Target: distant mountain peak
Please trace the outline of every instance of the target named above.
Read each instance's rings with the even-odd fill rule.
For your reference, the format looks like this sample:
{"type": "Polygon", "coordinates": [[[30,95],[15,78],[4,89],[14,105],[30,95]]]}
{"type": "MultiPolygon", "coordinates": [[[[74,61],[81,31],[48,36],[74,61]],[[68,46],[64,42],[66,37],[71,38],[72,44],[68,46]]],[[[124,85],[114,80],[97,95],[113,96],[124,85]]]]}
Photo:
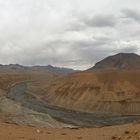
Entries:
{"type": "Polygon", "coordinates": [[[107,57],[101,61],[95,64],[96,65],[89,70],[95,70],[110,69],[119,69],[117,70],[126,69],[140,69],[140,56],[134,53],[118,53],[118,54],[111,56],[107,57]]]}
{"type": "Polygon", "coordinates": [[[71,73],[77,71],[70,68],[58,67],[50,65],[49,65],[45,67],[50,71],[60,73],[71,73]]]}

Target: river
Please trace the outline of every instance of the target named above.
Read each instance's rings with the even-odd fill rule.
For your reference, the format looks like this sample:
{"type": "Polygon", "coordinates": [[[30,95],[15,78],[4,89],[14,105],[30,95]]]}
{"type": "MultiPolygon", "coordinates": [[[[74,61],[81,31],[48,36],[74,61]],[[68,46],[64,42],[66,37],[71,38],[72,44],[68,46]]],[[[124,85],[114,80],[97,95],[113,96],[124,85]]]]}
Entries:
{"type": "Polygon", "coordinates": [[[111,113],[107,112],[96,112],[90,113],[77,111],[66,109],[64,108],[51,105],[43,101],[38,99],[34,96],[28,93],[27,90],[28,83],[26,82],[21,82],[23,83],[19,83],[11,87],[7,95],[7,97],[11,99],[21,103],[22,105],[35,111],[48,114],[57,120],[70,124],[73,124],[77,126],[84,127],[89,127],[106,126],[120,124],[122,124],[134,121],[135,120],[139,120],[140,118],[140,116],[133,115],[131,116],[125,116],[115,115],[111,113]]]}

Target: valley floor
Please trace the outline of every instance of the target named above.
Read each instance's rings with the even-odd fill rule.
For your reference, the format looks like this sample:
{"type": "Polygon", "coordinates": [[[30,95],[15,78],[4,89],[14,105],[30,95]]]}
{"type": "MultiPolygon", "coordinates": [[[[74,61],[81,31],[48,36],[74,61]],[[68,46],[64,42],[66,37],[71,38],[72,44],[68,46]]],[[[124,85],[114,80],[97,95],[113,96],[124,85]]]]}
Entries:
{"type": "Polygon", "coordinates": [[[0,125],[0,140],[76,140],[80,139],[85,140],[126,140],[139,140],[140,138],[140,122],[128,124],[124,125],[112,126],[100,128],[93,128],[89,129],[85,128],[74,129],[62,128],[64,129],[45,128],[39,128],[27,126],[21,126],[14,124],[10,124],[1,122],[0,125]]]}

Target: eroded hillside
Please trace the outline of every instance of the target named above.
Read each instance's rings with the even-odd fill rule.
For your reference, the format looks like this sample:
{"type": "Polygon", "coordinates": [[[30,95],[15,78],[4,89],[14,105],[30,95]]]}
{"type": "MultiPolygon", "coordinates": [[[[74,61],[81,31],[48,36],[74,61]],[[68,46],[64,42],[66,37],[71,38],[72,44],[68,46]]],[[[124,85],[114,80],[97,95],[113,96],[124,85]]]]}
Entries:
{"type": "Polygon", "coordinates": [[[52,104],[61,106],[73,109],[85,111],[110,112],[112,112],[122,114],[140,114],[140,107],[139,109],[140,103],[140,70],[128,70],[121,71],[111,70],[107,70],[105,71],[98,71],[100,72],[89,71],[81,72],[72,74],[60,79],[55,82],[53,82],[48,86],[46,86],[46,89],[47,93],[45,98],[47,102],[51,103],[52,104]]]}
{"type": "Polygon", "coordinates": [[[121,53],[113,56],[110,56],[95,64],[95,66],[90,69],[86,71],[74,73],[59,79],[54,82],[52,82],[43,89],[46,89],[45,100],[52,104],[61,106],[77,110],[87,111],[94,112],[110,112],[125,115],[140,115],[140,59],[140,55],[130,53],[130,54],[121,53]]]}

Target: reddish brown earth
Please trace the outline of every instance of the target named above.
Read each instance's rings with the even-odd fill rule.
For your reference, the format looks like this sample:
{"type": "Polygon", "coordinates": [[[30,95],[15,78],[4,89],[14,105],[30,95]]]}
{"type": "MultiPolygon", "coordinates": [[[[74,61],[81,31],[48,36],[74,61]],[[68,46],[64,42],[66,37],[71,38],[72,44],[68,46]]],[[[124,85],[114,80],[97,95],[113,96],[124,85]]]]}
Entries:
{"type": "Polygon", "coordinates": [[[138,123],[133,123],[125,125],[117,126],[106,127],[100,128],[93,128],[89,129],[85,128],[75,129],[56,129],[38,128],[26,126],[19,126],[14,124],[0,123],[0,139],[3,140],[79,140],[77,139],[86,140],[139,140],[140,138],[140,124],[138,123]]]}
{"type": "MultiPolygon", "coordinates": [[[[127,54],[122,53],[110,56],[97,63],[94,67],[86,71],[70,74],[51,83],[45,87],[46,91],[45,97],[46,101],[52,104],[61,106],[72,109],[85,111],[92,112],[110,112],[125,115],[140,115],[140,56],[136,54],[127,54]]],[[[44,85],[46,84],[41,84],[44,85]]]]}
{"type": "Polygon", "coordinates": [[[137,114],[137,116],[140,112],[140,107],[139,109],[140,103],[140,70],[125,70],[121,71],[115,70],[106,70],[104,71],[87,71],[75,73],[69,75],[59,79],[54,82],[50,83],[49,86],[43,87],[47,91],[45,95],[46,101],[56,105],[79,110],[88,111],[112,112],[122,114],[137,114]]]}
{"type": "MultiPolygon", "coordinates": [[[[59,75],[44,71],[33,70],[29,71],[0,71],[0,97],[5,97],[6,94],[10,86],[16,83],[24,81],[34,81],[29,83],[28,91],[36,96],[36,97],[44,99],[48,102],[55,105],[76,110],[79,110],[91,112],[111,112],[124,115],[140,115],[140,69],[137,67],[131,68],[128,66],[133,66],[132,61],[127,58],[125,63],[117,62],[121,60],[119,56],[114,62],[118,64],[116,69],[113,69],[114,65],[113,61],[109,61],[110,65],[107,69],[96,71],[98,70],[90,70],[82,72],[78,72],[64,76],[59,76],[59,75]]],[[[78,139],[89,140],[140,140],[140,123],[138,122],[133,123],[129,124],[98,128],[82,129],[83,128],[75,129],[67,129],[69,128],[61,129],[43,128],[12,124],[5,122],[10,122],[6,116],[0,110],[0,140],[51,140],[76,140],[78,139]]],[[[139,57],[136,57],[136,61],[135,66],[139,63],[139,57]]],[[[10,104],[1,104],[4,106],[9,105],[10,104]]],[[[108,64],[105,63],[105,67],[108,64]]],[[[20,107],[16,105],[18,108],[20,107]]],[[[14,109],[10,107],[10,109],[14,109]]]]}
{"type": "Polygon", "coordinates": [[[140,56],[136,54],[132,53],[121,53],[111,56],[108,57],[97,63],[96,64],[95,66],[90,69],[91,70],[98,70],[113,69],[119,69],[117,70],[125,69],[140,69],[140,56]]]}

